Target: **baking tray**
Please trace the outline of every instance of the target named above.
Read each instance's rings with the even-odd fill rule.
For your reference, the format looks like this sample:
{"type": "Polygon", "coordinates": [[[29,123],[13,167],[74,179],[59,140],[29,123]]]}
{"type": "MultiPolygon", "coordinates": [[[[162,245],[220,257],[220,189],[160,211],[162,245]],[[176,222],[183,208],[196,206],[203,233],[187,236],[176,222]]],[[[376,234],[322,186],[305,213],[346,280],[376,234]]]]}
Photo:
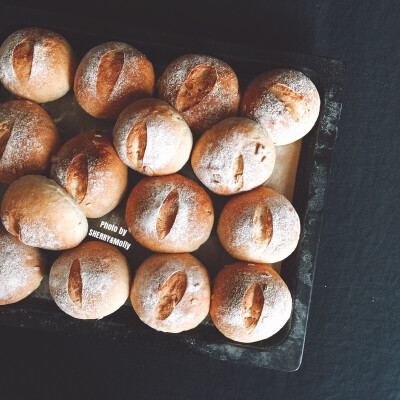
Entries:
{"type": "MultiPolygon", "coordinates": [[[[302,358],[324,206],[325,193],[329,177],[333,150],[337,136],[345,69],[344,63],[337,60],[284,52],[271,51],[260,48],[206,40],[198,37],[184,37],[135,28],[131,26],[93,21],[47,11],[0,5],[0,43],[12,32],[24,26],[40,26],[54,30],[67,38],[80,59],[91,47],[108,40],[118,40],[128,42],[146,54],[153,63],[157,77],[170,61],[183,54],[192,53],[202,53],[212,55],[227,61],[238,75],[242,89],[258,74],[272,68],[285,67],[298,69],[310,77],[317,87],[321,98],[321,112],[315,127],[303,140],[294,190],[293,204],[300,216],[302,231],[298,247],[294,253],[281,264],[281,275],[290,289],[293,299],[293,311],[290,321],[276,334],[267,340],[250,344],[236,343],[224,337],[214,326],[209,317],[196,329],[178,334],[164,334],[151,329],[141,322],[128,303],[115,313],[101,320],[91,321],[76,320],[63,313],[49,297],[46,290],[47,278],[36,292],[20,302],[0,307],[0,324],[52,331],[72,335],[79,334],[150,345],[154,347],[199,354],[221,360],[293,372],[299,368],[302,358]]],[[[90,129],[111,132],[112,124],[97,120],[84,113],[73,101],[72,93],[53,103],[47,103],[44,107],[55,120],[63,139],[90,129]],[[60,109],[72,111],[82,118],[78,127],[60,115],[60,109]]],[[[210,240],[194,253],[207,267],[212,278],[226,264],[233,259],[223,250],[211,259],[207,257],[208,243],[217,240],[215,224],[210,240]]],[[[132,247],[129,252],[121,250],[127,257],[133,270],[151,253],[129,238],[132,247]]],[[[111,233],[100,229],[100,221],[105,220],[124,227],[124,221],[118,216],[123,214],[126,198],[118,207],[114,214],[116,220],[104,218],[89,220],[89,227],[105,233],[111,233]]],[[[222,200],[209,192],[214,202],[217,217],[227,198],[222,200]]],[[[140,178],[139,174],[129,171],[129,191],[140,178]]],[[[186,166],[181,173],[197,181],[190,167],[186,166]]],[[[9,100],[10,96],[1,86],[0,91],[0,101],[9,100]]],[[[57,256],[58,252],[46,252],[49,266],[57,256]]],[[[6,186],[1,184],[0,193],[4,193],[6,186]]]]}

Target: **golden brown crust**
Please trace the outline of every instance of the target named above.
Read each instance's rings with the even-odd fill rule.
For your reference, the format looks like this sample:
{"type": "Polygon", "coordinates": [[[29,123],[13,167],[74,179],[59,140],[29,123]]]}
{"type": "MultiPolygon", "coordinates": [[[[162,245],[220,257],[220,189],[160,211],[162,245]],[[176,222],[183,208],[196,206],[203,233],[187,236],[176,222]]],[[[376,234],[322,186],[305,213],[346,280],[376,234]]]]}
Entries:
{"type": "Polygon", "coordinates": [[[96,218],[104,216],[118,205],[126,191],[127,183],[127,167],[119,158],[109,138],[105,135],[94,132],[85,132],[74,137],[65,143],[57,153],[53,156],[50,175],[59,185],[66,189],[83,210],[88,218],[96,218]]]}
{"type": "Polygon", "coordinates": [[[11,304],[19,301],[31,294],[40,285],[45,269],[45,259],[44,255],[39,249],[25,245],[12,235],[7,232],[1,225],[0,227],[0,305],[11,304]]]}
{"type": "Polygon", "coordinates": [[[177,253],[194,251],[209,238],[213,224],[214,218],[214,209],[210,198],[200,186],[191,180],[178,174],[174,174],[161,177],[144,178],[134,187],[128,199],[125,218],[129,230],[133,237],[142,245],[154,251],[161,252],[177,253]]]}
{"type": "Polygon", "coordinates": [[[106,42],[91,49],[84,57],[79,65],[75,76],[74,89],[76,99],[83,109],[94,117],[99,118],[115,120],[123,109],[132,102],[143,97],[150,97],[154,90],[155,77],[152,64],[143,54],[128,44],[120,42],[106,42]]]}
{"type": "Polygon", "coordinates": [[[6,39],[0,48],[0,79],[6,89],[17,96],[41,103],[55,100],[66,94],[72,86],[77,63],[71,47],[62,36],[52,31],[40,28],[25,28],[15,32],[6,39]]]}
{"type": "Polygon", "coordinates": [[[298,215],[292,205],[284,196],[272,189],[261,187],[243,194],[233,197],[225,206],[220,215],[217,231],[222,246],[235,258],[249,262],[272,263],[281,261],[290,255],[297,248],[300,232],[300,223],[298,215]]]}
{"type": "Polygon", "coordinates": [[[154,254],[145,260],[136,272],[130,295],[133,307],[141,320],[154,329],[165,332],[176,333],[192,329],[199,325],[209,312],[210,300],[210,283],[207,270],[198,259],[189,254],[154,254]]]}
{"type": "Polygon", "coordinates": [[[58,185],[54,181],[40,175],[27,175],[20,178],[11,184],[5,194],[1,206],[1,219],[4,226],[10,233],[17,237],[24,243],[31,246],[52,250],[60,250],[75,247],[83,240],[87,233],[88,225],[86,218],[83,212],[73,199],[58,185]]]}
{"type": "Polygon", "coordinates": [[[32,102],[24,100],[15,100],[6,102],[0,104],[0,181],[4,183],[10,183],[24,175],[31,174],[43,174],[47,173],[49,169],[51,156],[60,147],[60,140],[57,129],[47,112],[38,105],[32,102]]]}
{"type": "Polygon", "coordinates": [[[275,147],[265,130],[256,122],[246,118],[233,117],[224,120],[215,125],[204,133],[197,142],[192,153],[191,164],[196,175],[206,187],[215,193],[222,195],[229,195],[250,190],[262,184],[272,173],[275,162],[275,147]]]}
{"type": "Polygon", "coordinates": [[[126,259],[118,249],[111,245],[100,241],[91,241],[82,244],[74,249],[63,253],[54,263],[50,271],[49,282],[50,292],[57,305],[66,313],[76,318],[85,319],[99,319],[114,312],[124,304],[129,295],[130,283],[130,270],[126,259]]]}
{"type": "Polygon", "coordinates": [[[165,175],[177,172],[184,166],[190,156],[193,140],[190,129],[181,115],[168,104],[161,100],[150,98],[144,98],[136,101],[125,108],[119,117],[113,131],[113,139],[115,147],[122,161],[131,168],[143,174],[151,176],[156,175],[165,175]]]}
{"type": "Polygon", "coordinates": [[[194,133],[199,134],[210,128],[219,121],[237,114],[240,98],[238,82],[236,75],[230,66],[221,60],[205,55],[187,54],[171,62],[158,80],[158,96],[178,110],[183,116],[194,133]]]}
{"type": "Polygon", "coordinates": [[[299,71],[288,69],[277,69],[268,71],[258,76],[251,81],[243,95],[240,107],[240,116],[247,117],[253,119],[263,125],[276,145],[285,145],[293,142],[303,137],[312,129],[319,115],[320,104],[320,100],[318,92],[311,80],[299,71]]]}
{"type": "Polygon", "coordinates": [[[227,337],[238,342],[248,343],[266,339],[279,331],[290,318],[292,306],[291,294],[283,280],[272,268],[264,264],[252,264],[244,262],[237,262],[223,268],[218,274],[213,283],[210,312],[211,317],[218,330],[227,337]]]}

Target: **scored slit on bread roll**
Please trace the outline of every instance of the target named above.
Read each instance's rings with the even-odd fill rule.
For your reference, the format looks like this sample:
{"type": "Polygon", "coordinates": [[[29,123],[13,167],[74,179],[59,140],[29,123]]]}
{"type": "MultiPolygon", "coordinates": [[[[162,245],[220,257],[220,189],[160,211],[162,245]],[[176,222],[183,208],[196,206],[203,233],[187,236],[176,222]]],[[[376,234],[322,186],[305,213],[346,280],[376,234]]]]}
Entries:
{"type": "Polygon", "coordinates": [[[88,230],[87,220],[82,210],[67,192],[52,180],[40,175],[25,175],[14,182],[8,187],[1,204],[1,221],[8,232],[17,237],[24,243],[31,246],[52,250],[60,250],[75,247],[84,239],[88,230]]]}
{"type": "Polygon", "coordinates": [[[157,82],[159,98],[167,102],[181,113],[194,133],[200,134],[224,118],[235,116],[238,110],[240,98],[238,80],[232,68],[226,63],[216,58],[210,56],[197,54],[189,54],[180,57],[170,63],[157,82]]]}
{"type": "Polygon", "coordinates": [[[275,162],[275,147],[264,128],[256,122],[246,118],[232,117],[218,123],[204,133],[197,142],[194,148],[191,160],[193,171],[203,184],[216,194],[229,195],[252,189],[262,184],[272,173],[275,162]]]}
{"type": "Polygon", "coordinates": [[[237,262],[223,268],[216,277],[213,283],[210,312],[211,317],[218,330],[227,337],[238,342],[249,343],[266,339],[278,332],[290,318],[292,307],[292,300],[290,292],[285,283],[281,278],[271,267],[264,264],[254,264],[243,262],[237,262]]]}
{"type": "Polygon", "coordinates": [[[154,329],[165,332],[176,333],[192,329],[199,325],[209,312],[210,300],[210,283],[207,270],[200,261],[188,253],[182,254],[155,254],[146,259],[137,270],[131,290],[131,301],[134,309],[141,320],[154,329]]]}
{"type": "Polygon", "coordinates": [[[125,219],[130,233],[142,245],[154,251],[172,253],[190,252],[195,250],[208,239],[212,229],[214,218],[214,211],[212,202],[205,190],[192,180],[177,174],[159,177],[143,178],[132,190],[127,202],[125,219]]]}
{"type": "Polygon", "coordinates": [[[263,263],[275,263],[281,261],[290,255],[296,248],[299,240],[300,230],[300,221],[297,213],[291,204],[284,196],[272,189],[260,187],[246,193],[235,196],[226,204],[221,213],[218,225],[217,232],[221,243],[228,253],[239,260],[263,263]]]}
{"type": "Polygon", "coordinates": [[[119,158],[109,138],[102,134],[94,132],[86,132],[78,135],[66,142],[52,158],[51,171],[51,178],[68,192],[80,206],[88,218],[97,218],[103,216],[115,208],[121,200],[126,190],[127,184],[127,167],[119,158]]]}
{"type": "Polygon", "coordinates": [[[181,115],[172,107],[163,101],[152,98],[146,98],[135,101],[123,110],[118,119],[113,131],[113,142],[120,157],[127,166],[145,175],[165,175],[177,172],[182,168],[189,158],[193,142],[192,134],[187,124],[181,115]]]}
{"type": "Polygon", "coordinates": [[[52,154],[57,150],[61,143],[56,126],[45,110],[35,103],[24,100],[12,100],[0,104],[0,181],[4,183],[10,183],[17,179],[21,176],[29,174],[43,174],[48,171],[52,154]]]}
{"type": "Polygon", "coordinates": [[[71,250],[64,252],[53,264],[50,271],[49,280],[50,293],[60,309],[74,318],[85,319],[99,319],[114,312],[122,306],[129,296],[130,282],[130,270],[126,259],[118,249],[111,245],[100,241],[86,242],[71,250]]]}
{"type": "Polygon", "coordinates": [[[126,43],[118,42],[106,42],[91,49],[84,57],[78,67],[75,77],[74,90],[77,101],[84,110],[96,118],[109,119],[115,120],[124,107],[135,100],[144,97],[149,97],[153,94],[155,80],[153,67],[150,61],[139,51],[126,43]]]}
{"type": "Polygon", "coordinates": [[[278,69],[265,72],[251,81],[243,95],[240,107],[240,115],[255,120],[264,126],[273,141],[275,145],[285,145],[293,142],[303,137],[312,129],[319,115],[320,103],[320,98],[317,89],[311,80],[301,72],[293,69],[278,69]]]}
{"type": "Polygon", "coordinates": [[[71,47],[61,35],[46,29],[34,27],[19,30],[9,35],[0,48],[0,80],[6,89],[17,96],[41,103],[55,100],[66,94],[72,86],[77,63],[71,47]]]}
{"type": "Polygon", "coordinates": [[[0,305],[11,304],[19,301],[31,294],[41,283],[45,269],[45,256],[39,249],[26,245],[18,240],[17,238],[9,233],[0,225],[0,305]]]}

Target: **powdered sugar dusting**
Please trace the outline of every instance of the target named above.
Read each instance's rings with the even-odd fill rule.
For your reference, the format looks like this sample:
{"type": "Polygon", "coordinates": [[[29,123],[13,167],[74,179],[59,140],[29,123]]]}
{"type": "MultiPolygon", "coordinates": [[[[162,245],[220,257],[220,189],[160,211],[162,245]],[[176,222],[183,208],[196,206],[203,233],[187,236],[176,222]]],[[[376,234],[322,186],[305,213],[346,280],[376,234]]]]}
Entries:
{"type": "Polygon", "coordinates": [[[275,161],[275,148],[270,138],[261,125],[244,118],[229,118],[216,125],[204,134],[197,143],[192,158],[192,163],[194,171],[202,183],[217,194],[231,194],[249,190],[260,185],[271,175],[275,161]],[[235,159],[241,156],[243,160],[242,183],[238,184],[235,168],[235,159]]]}

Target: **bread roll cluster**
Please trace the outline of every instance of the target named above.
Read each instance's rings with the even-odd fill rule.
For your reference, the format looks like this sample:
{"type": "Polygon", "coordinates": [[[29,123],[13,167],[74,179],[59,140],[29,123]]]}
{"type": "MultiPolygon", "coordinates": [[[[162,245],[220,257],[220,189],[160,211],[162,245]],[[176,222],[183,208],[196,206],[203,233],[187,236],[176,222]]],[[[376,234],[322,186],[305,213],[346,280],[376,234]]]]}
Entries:
{"type": "Polygon", "coordinates": [[[293,143],[309,132],[318,118],[320,102],[318,92],[311,80],[299,71],[284,69],[267,71],[251,80],[241,99],[238,77],[226,62],[207,55],[189,54],[173,60],[164,70],[157,82],[157,99],[153,97],[156,80],[152,64],[143,53],[126,43],[110,41],[91,48],[78,65],[69,43],[59,34],[40,28],[26,28],[11,34],[0,47],[0,81],[11,94],[21,98],[0,104],[0,182],[10,184],[1,203],[0,217],[5,229],[0,228],[0,305],[20,301],[39,286],[45,267],[44,254],[38,249],[65,250],[52,265],[50,272],[50,292],[60,309],[75,318],[98,319],[113,313],[130,297],[134,310],[144,323],[159,331],[176,333],[195,328],[210,313],[215,325],[226,338],[245,343],[263,340],[277,333],[290,318],[292,306],[290,291],[278,274],[267,264],[282,261],[295,250],[300,236],[300,220],[289,200],[274,190],[262,186],[273,173],[277,155],[283,152],[274,147],[293,143]],[[141,245],[155,252],[140,265],[131,284],[130,268],[123,254],[110,244],[98,241],[81,243],[88,233],[88,218],[106,217],[120,203],[128,189],[125,218],[130,234],[141,245]],[[111,136],[93,131],[82,132],[62,144],[52,118],[37,104],[57,100],[73,87],[76,101],[92,117],[116,121],[111,136]],[[210,191],[217,195],[230,196],[218,219],[217,232],[221,244],[228,253],[239,261],[220,269],[212,289],[206,267],[189,253],[198,249],[210,236],[214,222],[214,207],[209,193],[192,179],[177,174],[190,159],[194,175],[210,191]],[[144,176],[132,188],[128,188],[128,169],[144,176]],[[193,150],[193,134],[197,140],[193,150]]]}

